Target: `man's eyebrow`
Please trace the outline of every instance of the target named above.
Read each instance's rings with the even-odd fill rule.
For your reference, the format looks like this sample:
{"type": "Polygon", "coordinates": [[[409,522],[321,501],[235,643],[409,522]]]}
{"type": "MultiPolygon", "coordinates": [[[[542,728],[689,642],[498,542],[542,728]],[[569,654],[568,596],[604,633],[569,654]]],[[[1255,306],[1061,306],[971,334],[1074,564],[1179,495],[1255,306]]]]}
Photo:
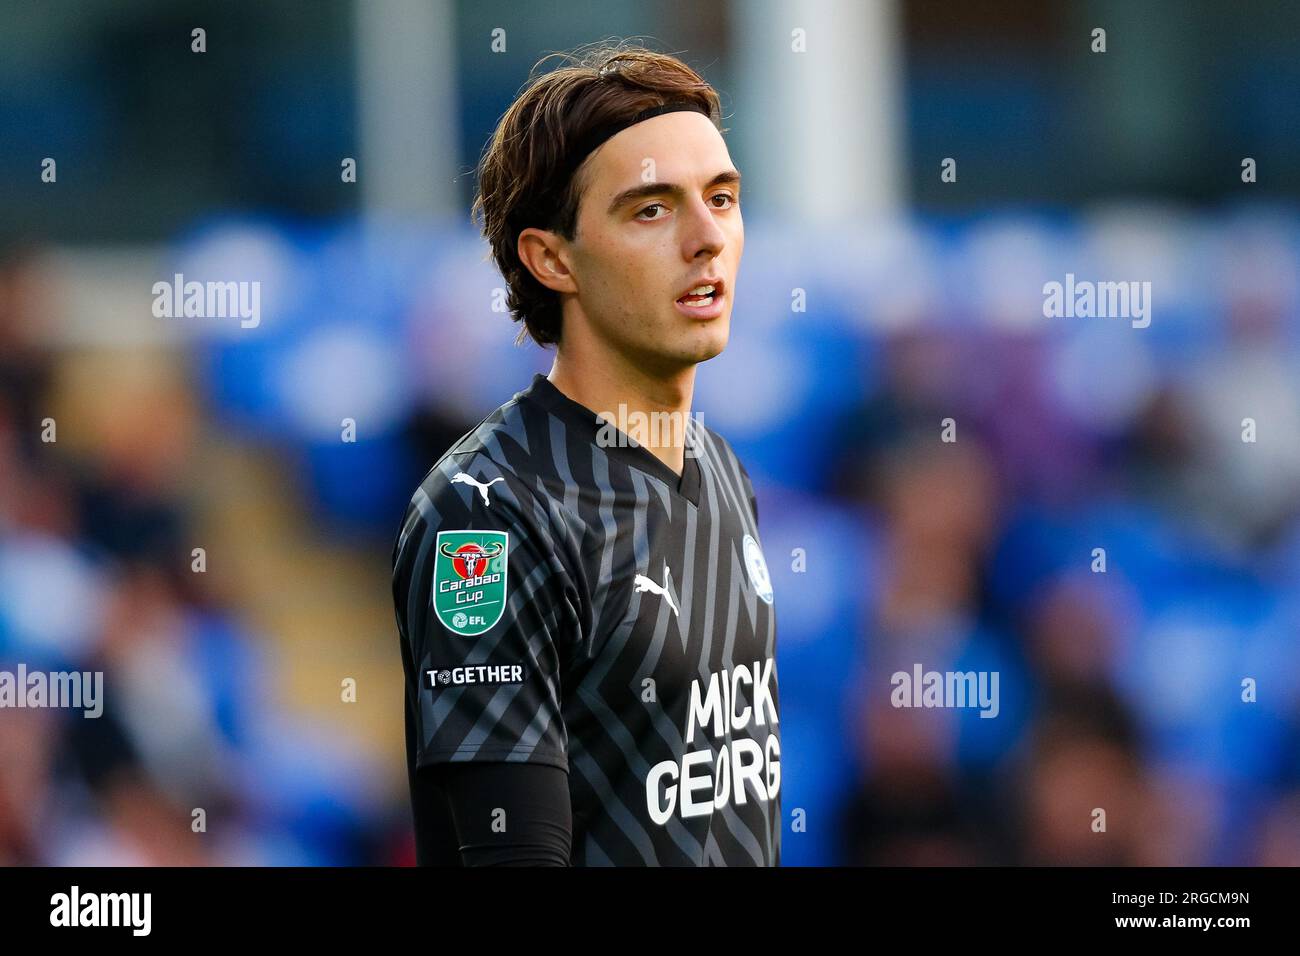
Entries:
{"type": "MultiPolygon", "coordinates": [[[[678,198],[685,192],[680,185],[666,182],[652,182],[642,184],[625,190],[616,195],[610,204],[608,212],[613,213],[628,202],[659,195],[669,195],[678,198]]],[[[737,170],[730,169],[717,173],[705,186],[705,190],[720,185],[740,185],[741,175],[737,170]]]]}

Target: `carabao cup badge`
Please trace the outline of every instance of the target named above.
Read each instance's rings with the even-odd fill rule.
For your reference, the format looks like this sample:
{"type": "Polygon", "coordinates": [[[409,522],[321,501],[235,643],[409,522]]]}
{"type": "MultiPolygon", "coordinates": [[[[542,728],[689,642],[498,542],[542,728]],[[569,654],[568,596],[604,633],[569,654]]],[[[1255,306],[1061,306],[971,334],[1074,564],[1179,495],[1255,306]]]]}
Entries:
{"type": "Polygon", "coordinates": [[[505,609],[508,566],[508,533],[503,531],[480,530],[438,531],[433,586],[433,607],[440,622],[453,633],[471,637],[485,633],[501,619],[505,609]]]}

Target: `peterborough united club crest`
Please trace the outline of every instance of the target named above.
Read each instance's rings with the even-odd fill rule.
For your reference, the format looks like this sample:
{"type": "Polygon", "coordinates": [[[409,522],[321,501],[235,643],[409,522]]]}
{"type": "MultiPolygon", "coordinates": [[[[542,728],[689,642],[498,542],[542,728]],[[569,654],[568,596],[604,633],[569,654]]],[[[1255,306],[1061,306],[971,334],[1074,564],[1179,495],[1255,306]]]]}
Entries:
{"type": "Polygon", "coordinates": [[[750,579],[755,591],[760,598],[769,605],[773,603],[773,593],[771,580],[761,548],[755,538],[747,534],[743,538],[743,554],[750,579]]]}
{"type": "Polygon", "coordinates": [[[464,636],[479,636],[495,625],[504,614],[508,565],[508,532],[487,530],[438,531],[433,588],[433,607],[441,623],[454,633],[464,636]]]}

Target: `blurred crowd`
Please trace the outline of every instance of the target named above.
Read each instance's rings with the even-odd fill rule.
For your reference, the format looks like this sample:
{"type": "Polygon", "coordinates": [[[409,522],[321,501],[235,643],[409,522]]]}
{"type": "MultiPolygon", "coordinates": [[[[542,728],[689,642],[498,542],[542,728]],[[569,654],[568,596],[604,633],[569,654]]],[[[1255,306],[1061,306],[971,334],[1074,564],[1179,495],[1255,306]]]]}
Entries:
{"type": "Polygon", "coordinates": [[[408,862],[406,811],[391,786],[374,786],[366,755],[338,745],[307,718],[277,706],[279,675],[264,640],[243,621],[242,597],[217,574],[195,573],[196,522],[208,509],[196,491],[205,431],[212,432],[176,357],[154,350],[109,349],[102,352],[57,347],[53,310],[56,297],[43,248],[13,244],[0,256],[0,671],[103,672],[105,705],[96,719],[71,709],[0,708],[0,865],[320,865],[408,862]]]}
{"type": "MultiPolygon", "coordinates": [[[[786,864],[1300,864],[1300,228],[1287,218],[1249,214],[1195,222],[983,220],[956,224],[909,223],[817,240],[752,225],[727,353],[700,368],[696,409],[738,449],[756,483],[762,536],[777,598],[786,864]],[[1108,279],[1154,278],[1153,323],[1143,330],[1119,319],[1044,319],[1041,285],[1070,271],[1108,279]],[[999,673],[1000,713],[893,707],[891,674],[927,670],[999,673]],[[792,310],[792,289],[806,291],[807,311],[792,310]]],[[[0,264],[0,668],[104,671],[105,714],[0,708],[0,863],[409,864],[412,856],[400,734],[347,735],[282,689],[283,636],[259,630],[243,577],[193,570],[200,529],[247,498],[304,505],[303,548],[324,539],[379,570],[332,600],[360,607],[367,629],[315,627],[309,638],[321,653],[363,642],[393,667],[368,698],[400,720],[401,688],[385,566],[407,496],[447,445],[550,364],[491,306],[498,283],[469,233],[374,235],[349,225],[312,232],[262,221],[200,228],[177,243],[160,273],[264,280],[265,317],[255,330],[173,319],[157,348],[69,345],[50,331],[54,289],[40,248],[7,248],[0,264]],[[222,469],[236,448],[282,464],[282,484],[222,469]],[[340,442],[341,418],[356,420],[357,442],[340,442]]],[[[241,546],[255,553],[286,532],[254,516],[241,546]]]]}

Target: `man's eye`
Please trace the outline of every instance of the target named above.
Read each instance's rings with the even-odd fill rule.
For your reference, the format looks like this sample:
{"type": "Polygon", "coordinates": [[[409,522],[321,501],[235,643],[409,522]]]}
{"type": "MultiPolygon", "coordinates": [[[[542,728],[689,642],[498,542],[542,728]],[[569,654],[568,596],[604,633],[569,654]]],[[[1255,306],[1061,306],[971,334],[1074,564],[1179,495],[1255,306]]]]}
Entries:
{"type": "Polygon", "coordinates": [[[715,208],[723,209],[730,208],[730,205],[738,202],[738,200],[729,193],[719,193],[711,197],[711,201],[719,199],[724,199],[728,201],[729,205],[715,205],[715,208]]]}
{"type": "MultiPolygon", "coordinates": [[[[644,208],[637,213],[635,217],[639,218],[649,211],[657,209],[665,209],[662,203],[654,203],[644,208]]],[[[645,221],[651,221],[654,219],[661,218],[663,216],[655,215],[654,216],[646,217],[645,221]]]]}

